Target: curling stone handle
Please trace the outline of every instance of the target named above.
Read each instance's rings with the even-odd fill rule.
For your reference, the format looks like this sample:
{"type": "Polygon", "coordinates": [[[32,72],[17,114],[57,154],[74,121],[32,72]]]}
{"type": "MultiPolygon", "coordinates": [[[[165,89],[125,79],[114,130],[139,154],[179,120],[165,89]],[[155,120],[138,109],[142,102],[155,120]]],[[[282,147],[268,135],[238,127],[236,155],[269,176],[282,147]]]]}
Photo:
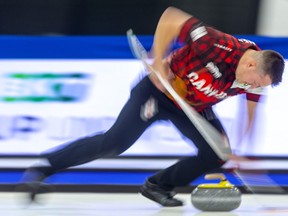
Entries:
{"type": "Polygon", "coordinates": [[[225,181],[226,179],[225,175],[221,173],[215,173],[213,174],[209,174],[205,175],[205,179],[209,180],[216,179],[220,179],[221,181],[225,181]]]}

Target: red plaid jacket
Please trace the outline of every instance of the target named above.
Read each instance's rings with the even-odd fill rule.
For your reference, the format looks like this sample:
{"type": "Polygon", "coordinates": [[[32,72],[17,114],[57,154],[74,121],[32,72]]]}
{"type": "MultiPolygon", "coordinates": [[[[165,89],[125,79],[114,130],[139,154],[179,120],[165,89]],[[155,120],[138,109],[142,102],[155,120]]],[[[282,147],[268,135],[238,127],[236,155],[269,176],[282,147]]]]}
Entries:
{"type": "Polygon", "coordinates": [[[238,63],[241,57],[247,49],[261,50],[255,43],[250,41],[236,38],[231,35],[227,34],[205,25],[197,19],[193,17],[186,22],[182,28],[178,39],[180,43],[183,43],[183,46],[173,52],[169,60],[171,69],[175,76],[175,78],[172,84],[176,91],[191,105],[197,110],[200,111],[213,105],[229,97],[240,94],[246,93],[248,100],[258,101],[260,96],[261,95],[248,92],[242,88],[237,87],[230,88],[235,80],[235,71],[238,63]]]}

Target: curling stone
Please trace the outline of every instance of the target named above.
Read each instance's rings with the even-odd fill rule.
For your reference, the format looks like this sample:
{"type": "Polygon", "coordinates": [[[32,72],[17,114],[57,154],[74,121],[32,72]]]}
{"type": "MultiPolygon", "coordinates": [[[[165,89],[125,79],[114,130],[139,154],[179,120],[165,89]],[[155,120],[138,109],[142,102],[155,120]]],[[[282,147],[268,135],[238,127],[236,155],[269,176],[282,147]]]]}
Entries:
{"type": "Polygon", "coordinates": [[[231,211],[239,207],[241,203],[241,194],[240,190],[229,182],[226,178],[224,174],[218,173],[213,174],[209,174],[205,176],[205,179],[220,179],[220,182],[217,184],[202,184],[197,187],[192,191],[191,196],[191,201],[193,206],[198,209],[204,211],[231,211]]]}

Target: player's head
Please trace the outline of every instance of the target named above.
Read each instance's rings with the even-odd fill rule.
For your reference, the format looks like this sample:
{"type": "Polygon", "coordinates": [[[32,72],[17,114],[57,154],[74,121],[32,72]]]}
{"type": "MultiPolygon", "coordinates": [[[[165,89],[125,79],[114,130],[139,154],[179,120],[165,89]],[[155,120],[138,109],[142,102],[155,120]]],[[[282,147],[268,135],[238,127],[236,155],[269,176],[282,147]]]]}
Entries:
{"type": "Polygon", "coordinates": [[[282,77],[285,63],[283,57],[278,53],[272,50],[265,50],[261,51],[251,50],[247,50],[241,58],[239,62],[238,66],[236,70],[236,80],[240,83],[244,84],[252,88],[263,87],[271,85],[272,86],[276,86],[282,81],[282,77]]]}
{"type": "Polygon", "coordinates": [[[260,66],[265,74],[269,76],[270,76],[272,82],[271,83],[272,86],[277,86],[282,81],[282,77],[284,70],[285,63],[284,59],[281,54],[272,50],[262,50],[264,51],[260,51],[260,66]]]}

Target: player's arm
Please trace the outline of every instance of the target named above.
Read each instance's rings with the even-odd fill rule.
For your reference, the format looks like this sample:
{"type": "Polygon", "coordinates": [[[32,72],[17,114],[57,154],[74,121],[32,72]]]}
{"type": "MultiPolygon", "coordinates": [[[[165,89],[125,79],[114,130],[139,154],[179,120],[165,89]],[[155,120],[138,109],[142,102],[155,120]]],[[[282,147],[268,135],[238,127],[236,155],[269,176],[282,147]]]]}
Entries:
{"type": "Polygon", "coordinates": [[[249,100],[247,100],[247,118],[248,116],[247,120],[248,120],[245,132],[248,133],[251,131],[255,117],[256,111],[256,109],[258,102],[253,101],[249,100]]]}
{"type": "MultiPolygon", "coordinates": [[[[155,32],[152,50],[154,57],[154,61],[153,66],[156,70],[160,72],[160,73],[164,79],[169,80],[168,67],[167,65],[163,64],[163,60],[166,56],[170,49],[172,44],[179,34],[183,25],[188,19],[192,17],[191,15],[184,12],[178,9],[173,7],[168,7],[164,12],[160,18],[155,32]]],[[[150,77],[152,81],[160,90],[164,90],[163,86],[159,82],[156,76],[151,73],[150,77]]]]}
{"type": "MultiPolygon", "coordinates": [[[[243,113],[242,111],[242,114],[246,114],[245,115],[246,120],[243,122],[241,120],[238,134],[237,149],[240,150],[243,140],[247,140],[250,145],[250,142],[253,136],[255,136],[255,130],[257,126],[257,128],[261,125],[257,124],[257,120],[256,122],[257,114],[258,110],[259,112],[259,107],[260,94],[246,93],[246,104],[243,105],[247,107],[245,107],[239,108],[246,111],[243,113]]],[[[260,96],[263,97],[263,96],[264,95],[260,96]]]]}
{"type": "Polygon", "coordinates": [[[154,37],[153,48],[154,56],[155,60],[162,61],[162,60],[170,49],[171,45],[178,36],[183,25],[188,19],[192,17],[191,15],[184,12],[178,9],[173,7],[169,7],[169,8],[165,10],[160,19],[157,26],[154,37]]]}
{"type": "Polygon", "coordinates": [[[245,129],[245,133],[248,134],[251,132],[253,125],[255,119],[257,106],[261,98],[265,97],[265,90],[262,88],[254,88],[256,89],[247,90],[246,96],[247,106],[247,124],[245,129]]]}

